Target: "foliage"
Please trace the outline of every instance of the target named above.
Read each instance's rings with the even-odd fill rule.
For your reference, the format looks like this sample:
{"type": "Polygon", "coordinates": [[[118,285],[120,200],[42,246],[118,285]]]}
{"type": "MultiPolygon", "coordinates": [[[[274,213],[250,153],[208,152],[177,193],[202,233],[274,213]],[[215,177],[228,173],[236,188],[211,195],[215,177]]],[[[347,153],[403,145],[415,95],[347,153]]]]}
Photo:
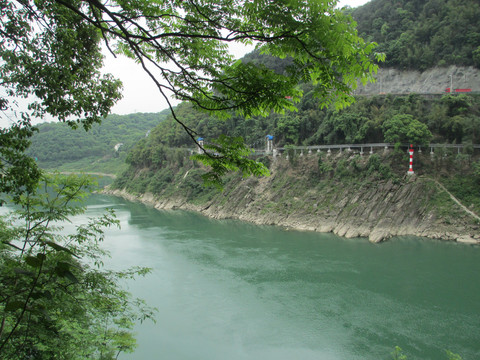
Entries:
{"type": "Polygon", "coordinates": [[[479,67],[480,24],[477,20],[480,16],[480,3],[476,0],[431,0],[427,1],[397,0],[395,2],[389,1],[371,1],[363,6],[350,11],[358,24],[359,33],[366,39],[372,39],[378,43],[378,50],[386,54],[386,60],[385,65],[389,67],[414,69],[422,71],[435,66],[461,65],[479,67]]]}
{"type": "MultiPolygon", "coordinates": [[[[1,0],[0,5],[2,12],[0,24],[0,56],[2,60],[0,74],[3,100],[6,108],[15,108],[14,97],[23,98],[34,95],[29,101],[28,109],[30,114],[41,118],[47,113],[76,127],[79,123],[87,129],[94,123],[101,120],[120,97],[120,83],[108,74],[102,75],[100,71],[103,57],[100,44],[100,35],[95,25],[59,2],[50,0],[17,2],[1,0]]],[[[74,2],[71,6],[81,6],[80,2],[74,2]]]]}
{"type": "MultiPolygon", "coordinates": [[[[15,201],[23,207],[15,221],[24,221],[24,227],[14,227],[12,220],[2,222],[1,306],[3,313],[0,350],[4,358],[114,358],[118,351],[131,350],[133,343],[128,331],[137,315],[132,309],[125,293],[117,288],[116,280],[145,270],[116,273],[95,269],[102,253],[98,243],[103,237],[101,226],[111,225],[114,220],[107,215],[77,229],[77,233],[62,239],[51,224],[77,214],[81,208],[68,205],[81,194],[82,180],[69,180],[53,186],[57,194],[32,192],[40,176],[34,162],[23,155],[33,131],[31,117],[52,116],[75,128],[80,125],[88,129],[105,117],[120,96],[121,83],[110,75],[101,73],[102,47],[135,60],[158,86],[159,94],[168,101],[168,95],[190,102],[198,109],[218,113],[225,118],[232,115],[249,117],[294,111],[303,93],[298,84],[310,82],[311,98],[317,98],[320,106],[334,104],[338,110],[353,101],[351,94],[359,79],[363,82],[371,81],[377,67],[374,63],[374,43],[365,42],[357,34],[353,19],[335,7],[336,1],[309,0],[285,1],[163,1],[30,0],[18,1],[0,0],[0,58],[1,110],[10,113],[15,124],[0,134],[2,181],[0,191],[15,195],[15,201]],[[255,43],[260,52],[279,58],[291,57],[292,61],[281,74],[262,65],[234,60],[228,53],[227,44],[232,43],[255,43]]],[[[237,135],[221,138],[198,158],[214,169],[206,179],[217,184],[227,170],[240,170],[245,174],[264,175],[267,169],[249,158],[250,152],[237,135]]],[[[166,163],[169,152],[144,139],[149,148],[139,147],[139,156],[130,156],[131,166],[143,165],[160,168],[166,163]]],[[[172,117],[193,141],[195,133],[178,118],[172,108],[172,117]]],[[[143,192],[149,185],[146,180],[140,184],[143,192]]],[[[149,310],[142,311],[139,316],[150,316],[149,310]]]]}
{"type": "Polygon", "coordinates": [[[364,134],[363,130],[368,122],[368,120],[365,116],[350,112],[344,111],[339,112],[328,113],[325,119],[322,123],[317,131],[317,136],[324,138],[326,142],[332,144],[345,142],[346,143],[357,143],[363,140],[364,134]]]}
{"type": "MultiPolygon", "coordinates": [[[[431,138],[434,143],[471,143],[475,144],[480,142],[480,97],[474,94],[461,96],[458,100],[454,101],[444,97],[428,99],[418,95],[358,97],[357,102],[348,108],[339,111],[332,109],[322,109],[310,93],[310,85],[304,83],[303,88],[305,95],[298,105],[300,111],[283,115],[273,114],[266,117],[253,117],[249,119],[233,116],[224,122],[195,109],[192,104],[182,103],[176,109],[177,116],[207,142],[223,134],[234,137],[244,137],[246,143],[257,149],[265,149],[265,134],[274,134],[274,146],[294,149],[290,146],[353,143],[379,143],[390,140],[408,143],[423,144],[431,138]],[[451,111],[455,112],[455,118],[446,115],[451,111]],[[449,126],[453,121],[459,124],[455,127],[449,126]],[[385,130],[391,138],[385,138],[385,130]]],[[[127,157],[131,168],[128,172],[133,180],[140,168],[160,169],[157,165],[153,166],[152,155],[155,151],[162,151],[166,154],[161,166],[174,167],[173,155],[169,155],[172,149],[183,149],[185,156],[188,152],[197,151],[196,145],[173,119],[169,117],[154,128],[148,137],[137,144],[129,153],[127,157]]],[[[387,168],[383,166],[375,171],[383,178],[390,178],[387,168]]],[[[291,155],[288,160],[296,161],[291,155]]]]}
{"type": "Polygon", "coordinates": [[[28,138],[32,136],[34,129],[28,126],[28,121],[24,120],[23,122],[14,125],[8,129],[0,128],[0,192],[10,193],[16,199],[25,191],[33,191],[40,174],[40,173],[33,160],[24,153],[30,143],[28,138]]]}
{"type": "Polygon", "coordinates": [[[407,360],[407,358],[405,354],[404,356],[402,349],[400,347],[396,346],[394,351],[391,353],[392,357],[393,360],[407,360]]]}
{"type": "Polygon", "coordinates": [[[278,119],[276,126],[276,131],[278,134],[280,139],[284,138],[283,139],[286,144],[297,144],[299,139],[299,126],[300,122],[298,117],[289,115],[291,116],[286,115],[278,119]]]}
{"type": "Polygon", "coordinates": [[[479,189],[480,181],[479,182],[480,177],[475,173],[475,165],[474,167],[472,175],[466,173],[465,171],[457,170],[455,175],[451,177],[446,177],[441,179],[442,184],[457,198],[465,205],[469,208],[476,213],[480,213],[480,193],[479,189]]]}
{"type": "Polygon", "coordinates": [[[261,163],[268,169],[270,169],[272,163],[272,159],[271,157],[267,155],[268,156],[263,156],[258,158],[257,161],[261,163]]]}
{"type": "Polygon", "coordinates": [[[448,358],[448,360],[462,360],[460,356],[460,355],[450,352],[452,351],[446,350],[446,354],[448,358]]]}
{"type": "Polygon", "coordinates": [[[321,156],[319,156],[317,161],[319,173],[322,174],[328,173],[333,170],[333,169],[332,165],[328,162],[325,162],[321,156]]]}
{"type": "MultiPolygon", "coordinates": [[[[433,141],[439,143],[445,142],[478,143],[480,123],[480,97],[472,95],[462,95],[457,101],[451,101],[445,97],[427,100],[419,96],[385,97],[358,98],[356,103],[349,108],[339,111],[319,109],[317,102],[308,95],[308,86],[305,84],[306,95],[299,104],[299,112],[291,116],[296,119],[295,133],[292,129],[291,136],[295,145],[305,144],[346,143],[355,142],[372,143],[384,141],[384,124],[400,113],[408,114],[427,126],[434,136],[433,141]],[[455,111],[455,118],[447,116],[450,111],[455,111]],[[339,129],[352,129],[345,132],[339,129]],[[453,127],[453,122],[459,125],[453,127]]],[[[134,168],[144,168],[159,169],[165,166],[177,166],[182,164],[192,151],[196,151],[196,145],[170,115],[149,132],[148,137],[144,137],[139,129],[138,134],[143,139],[128,151],[121,151],[121,156],[126,157],[128,164],[134,168]]],[[[284,146],[287,141],[278,127],[281,117],[275,114],[265,117],[254,117],[246,120],[236,116],[224,121],[195,110],[191,104],[183,103],[176,108],[177,116],[198,134],[208,141],[221,135],[242,136],[253,148],[263,148],[265,144],[265,134],[275,134],[275,147],[284,146]]],[[[116,138],[126,136],[122,133],[130,129],[129,125],[122,129],[122,120],[128,121],[129,117],[113,117],[112,125],[120,121],[118,128],[110,129],[110,125],[106,123],[100,127],[96,135],[105,142],[111,141],[102,129],[104,125],[116,138]]],[[[33,135],[34,149],[52,149],[50,139],[57,136],[52,134],[48,140],[33,135]]],[[[107,165],[97,159],[98,165],[96,169],[90,164],[90,168],[101,171],[107,165]]],[[[58,140],[67,142],[73,137],[64,129],[65,140],[58,140]]],[[[61,125],[57,125],[52,129],[56,132],[61,125]]],[[[44,124],[48,130],[52,124],[44,124]]],[[[133,168],[128,174],[136,174],[133,168]]],[[[60,153],[58,149],[49,152],[60,153]]],[[[125,140],[125,148],[130,147],[125,140]]],[[[81,149],[75,148],[81,154],[81,149]]],[[[44,137],[50,132],[46,131],[44,137]]]]}
{"type": "Polygon", "coordinates": [[[293,145],[285,145],[285,153],[288,158],[290,165],[294,166],[297,162],[298,158],[298,155],[293,145]]]}
{"type": "Polygon", "coordinates": [[[413,118],[413,116],[406,114],[398,114],[386,120],[383,124],[383,129],[386,143],[409,143],[419,145],[427,145],[433,136],[426,125],[413,118]]]}
{"type": "MultiPolygon", "coordinates": [[[[400,347],[396,346],[394,351],[391,353],[392,357],[392,360],[406,360],[408,359],[406,355],[404,354],[402,349],[400,347]]],[[[446,349],[446,353],[448,360],[462,360],[460,356],[460,355],[452,353],[451,351],[447,350],[446,349]]]]}
{"type": "MultiPolygon", "coordinates": [[[[384,142],[384,124],[397,115],[401,115],[402,123],[406,120],[405,138],[408,131],[408,124],[412,125],[411,138],[419,140],[428,138],[428,130],[432,133],[434,142],[480,143],[480,97],[476,95],[463,95],[466,99],[461,101],[463,110],[455,115],[455,119],[448,115],[450,109],[459,108],[443,98],[426,99],[418,95],[358,97],[357,102],[348,108],[338,111],[331,109],[320,109],[319,104],[309,93],[309,85],[303,85],[306,94],[299,104],[299,111],[295,113],[288,113],[284,115],[272,114],[266,117],[254,117],[247,119],[234,116],[224,122],[195,110],[191,104],[181,103],[176,110],[178,117],[199,136],[209,139],[216,138],[222,134],[233,136],[242,136],[247,144],[255,148],[264,148],[266,134],[274,135],[275,148],[287,145],[308,145],[356,143],[377,143],[384,142]],[[453,120],[458,124],[457,128],[450,126],[453,120]],[[415,119],[403,119],[404,114],[415,119]],[[427,130],[422,124],[426,124],[427,130]]],[[[150,144],[157,143],[170,147],[182,147],[193,148],[195,144],[170,117],[151,131],[148,141],[150,144]]]]}
{"type": "Polygon", "coordinates": [[[118,272],[102,269],[102,262],[107,253],[99,246],[104,236],[104,228],[119,224],[111,211],[98,218],[92,220],[87,224],[77,226],[75,232],[68,235],[60,235],[61,224],[69,218],[82,213],[84,209],[79,202],[85,197],[91,182],[86,177],[44,176],[41,187],[36,192],[20,196],[18,210],[0,220],[1,241],[0,246],[0,315],[2,319],[0,329],[0,359],[82,359],[89,358],[112,359],[117,358],[120,352],[131,352],[135,347],[135,341],[131,332],[134,321],[152,317],[152,311],[140,300],[134,299],[117,285],[120,279],[146,274],[148,269],[136,268],[118,272]]]}
{"type": "MultiPolygon", "coordinates": [[[[107,114],[111,107],[120,97],[120,83],[108,75],[101,75],[102,56],[100,50],[103,45],[114,54],[132,58],[143,68],[158,87],[159,95],[168,101],[171,94],[178,99],[192,103],[197,108],[227,118],[235,114],[243,117],[264,116],[272,112],[283,113],[294,110],[303,93],[298,84],[310,82],[312,95],[318,99],[321,106],[332,104],[339,109],[353,102],[352,91],[358,86],[358,78],[363,83],[372,80],[377,68],[373,59],[381,60],[384,56],[372,53],[376,44],[366,42],[358,36],[353,19],[336,7],[336,1],[313,0],[279,1],[258,0],[248,1],[219,0],[214,2],[176,0],[167,2],[109,0],[103,3],[92,0],[76,1],[48,0],[12,2],[1,0],[2,14],[0,28],[1,83],[8,96],[1,99],[2,108],[14,109],[13,97],[25,98],[29,95],[35,95],[39,99],[30,101],[31,114],[40,117],[49,114],[75,127],[80,123],[87,129],[107,114]],[[227,43],[253,44],[262,53],[278,59],[291,58],[283,72],[273,70],[262,64],[234,59],[229,53],[227,43]]],[[[180,120],[172,108],[172,117],[193,141],[196,132],[180,120]]],[[[224,168],[223,158],[219,158],[215,170],[224,168]]]]}
{"type": "Polygon", "coordinates": [[[42,118],[46,115],[53,116],[75,128],[80,125],[87,129],[102,119],[120,97],[121,83],[108,74],[102,75],[100,70],[103,57],[100,44],[100,35],[95,26],[56,1],[27,1],[17,2],[6,0],[0,0],[1,13],[0,18],[0,101],[1,119],[13,126],[0,132],[0,169],[2,176],[0,191],[9,193],[16,192],[31,191],[40,175],[35,162],[23,155],[35,128],[31,125],[31,117],[42,118]]]}
{"type": "Polygon", "coordinates": [[[477,180],[480,184],[480,160],[479,160],[473,164],[474,175],[477,179],[477,180]]]}
{"type": "Polygon", "coordinates": [[[168,110],[157,114],[149,113],[144,114],[140,113],[125,115],[110,115],[100,124],[93,124],[90,130],[79,129],[74,132],[64,123],[45,123],[37,125],[38,132],[31,137],[31,144],[27,151],[28,155],[35,158],[41,168],[57,168],[67,163],[83,161],[88,165],[105,157],[114,158],[126,153],[156,125],[164,119],[169,111],[168,110]],[[118,149],[114,149],[117,144],[121,144],[118,149]]]}
{"type": "Polygon", "coordinates": [[[211,167],[209,171],[202,176],[206,185],[214,185],[220,187],[223,183],[221,177],[225,175],[228,171],[241,171],[244,177],[251,174],[255,176],[265,176],[269,175],[268,167],[247,157],[252,153],[251,149],[247,148],[244,144],[243,138],[239,137],[228,137],[222,134],[218,139],[214,139],[212,143],[204,145],[205,152],[201,154],[195,154],[191,156],[192,159],[199,161],[211,167]]]}

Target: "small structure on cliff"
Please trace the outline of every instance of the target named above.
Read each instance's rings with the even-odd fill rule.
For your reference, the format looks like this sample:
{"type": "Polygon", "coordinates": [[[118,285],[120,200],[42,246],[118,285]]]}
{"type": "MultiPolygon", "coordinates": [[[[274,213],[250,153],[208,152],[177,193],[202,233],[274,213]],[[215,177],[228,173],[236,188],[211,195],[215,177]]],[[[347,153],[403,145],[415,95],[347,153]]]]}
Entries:
{"type": "Polygon", "coordinates": [[[197,153],[201,154],[203,152],[204,138],[200,137],[197,140],[198,145],[197,148],[197,153]]]}
{"type": "Polygon", "coordinates": [[[409,150],[408,149],[409,155],[409,169],[407,173],[408,175],[412,175],[414,174],[413,167],[413,157],[414,151],[413,146],[411,143],[409,150]]]}
{"type": "Polygon", "coordinates": [[[268,154],[272,153],[273,149],[273,142],[274,136],[272,135],[266,135],[266,153],[268,154]]]}

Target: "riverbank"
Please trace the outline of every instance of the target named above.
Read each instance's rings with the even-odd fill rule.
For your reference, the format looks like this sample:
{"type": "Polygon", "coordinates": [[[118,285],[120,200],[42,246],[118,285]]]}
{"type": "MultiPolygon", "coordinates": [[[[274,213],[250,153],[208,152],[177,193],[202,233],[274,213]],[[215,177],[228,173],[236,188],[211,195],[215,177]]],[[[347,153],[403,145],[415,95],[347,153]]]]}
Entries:
{"type": "Polygon", "coordinates": [[[194,211],[215,219],[236,219],[262,225],[274,225],[289,229],[323,232],[331,232],[347,238],[366,237],[372,242],[377,243],[394,236],[408,235],[453,241],[471,244],[480,244],[480,230],[478,216],[461,203],[440,184],[431,178],[417,175],[379,179],[368,178],[362,181],[347,177],[340,179],[313,171],[316,159],[303,159],[294,166],[287,160],[279,158],[271,166],[271,176],[263,178],[251,178],[243,179],[239,176],[232,176],[227,183],[223,192],[208,192],[190,196],[182,190],[182,182],[188,183],[191,173],[187,170],[178,176],[177,191],[165,191],[154,194],[150,192],[135,195],[124,190],[105,189],[106,193],[147,204],[157,209],[180,209],[194,211]]]}
{"type": "Polygon", "coordinates": [[[121,228],[109,231],[102,246],[111,251],[112,257],[108,267],[121,269],[141,265],[152,269],[151,274],[128,282],[128,290],[159,310],[156,324],[138,326],[136,353],[121,355],[124,360],[151,360],[161,347],[163,358],[207,360],[223,358],[230,360],[261,359],[356,359],[369,360],[388,359],[395,346],[401,347],[409,359],[431,359],[446,360],[445,349],[449,349],[466,359],[478,359],[480,350],[477,335],[480,330],[480,283],[476,280],[480,269],[480,247],[406,237],[396,239],[381,245],[369,245],[365,239],[346,240],[332,235],[308,232],[282,231],[278,227],[252,225],[236,221],[212,221],[195,213],[182,211],[159,211],[127,201],[92,196],[89,216],[102,216],[106,203],[116,211],[121,228]]]}

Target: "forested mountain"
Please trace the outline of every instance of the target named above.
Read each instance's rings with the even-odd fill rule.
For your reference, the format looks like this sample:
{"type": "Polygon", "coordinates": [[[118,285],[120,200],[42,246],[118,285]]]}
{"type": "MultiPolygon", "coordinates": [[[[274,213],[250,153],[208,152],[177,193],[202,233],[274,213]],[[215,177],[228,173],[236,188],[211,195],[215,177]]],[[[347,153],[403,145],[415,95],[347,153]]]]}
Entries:
{"type": "MultiPolygon", "coordinates": [[[[416,153],[415,163],[417,174],[428,179],[426,188],[418,188],[414,196],[416,204],[409,204],[397,214],[386,212],[388,219],[400,219],[406,214],[413,214],[412,219],[421,219],[417,208],[444,209],[427,218],[438,218],[442,224],[451,224],[457,221],[444,218],[452,209],[449,199],[442,199],[435,188],[440,182],[473,210],[480,209],[478,190],[480,167],[478,152],[472,145],[480,143],[480,96],[479,92],[459,93],[445,93],[443,89],[427,94],[384,94],[357,96],[354,104],[344,109],[322,108],[309,83],[302,83],[301,88],[303,94],[296,111],[246,118],[234,115],[224,121],[195,109],[191,103],[181,103],[176,110],[177,118],[208,144],[223,134],[244,139],[245,143],[256,149],[265,149],[265,135],[274,135],[274,148],[287,147],[288,158],[265,156],[256,158],[271,169],[272,178],[243,180],[237,173],[225,176],[225,192],[221,194],[202,185],[206,169],[188,158],[197,145],[170,116],[158,125],[130,151],[127,157],[128,169],[116,179],[112,188],[147,198],[158,207],[212,210],[209,214],[221,214],[251,220],[265,218],[266,223],[282,223],[290,216],[313,214],[318,219],[321,205],[328,207],[327,216],[344,225],[340,215],[357,209],[368,209],[365,200],[353,205],[366,188],[373,192],[363,197],[371,202],[372,209],[379,209],[392,194],[387,191],[379,196],[378,189],[391,189],[392,184],[414,186],[416,178],[405,178],[407,159],[401,144],[425,145],[429,143],[464,144],[463,153],[444,148],[431,156],[429,150],[416,153]],[[359,144],[384,142],[397,144],[396,150],[366,155],[347,151],[330,156],[324,152],[299,157],[291,148],[296,145],[359,144]],[[332,215],[332,206],[343,204],[336,215],[332,215]],[[348,193],[344,189],[353,189],[350,200],[348,193]],[[434,196],[426,195],[429,188],[434,196]],[[311,202],[316,196],[322,199],[311,202]]],[[[434,0],[373,0],[363,7],[348,10],[358,22],[358,30],[364,37],[379,43],[377,51],[386,53],[387,61],[383,66],[405,69],[423,70],[433,66],[454,64],[463,66],[480,65],[480,28],[476,20],[480,18],[478,1],[434,0]],[[454,31],[461,23],[463,27],[458,31],[454,31]]],[[[241,60],[283,73],[291,61],[253,52],[241,60]]],[[[365,218],[357,214],[353,217],[361,222],[351,228],[363,227],[365,218]]],[[[458,228],[467,229],[462,222],[458,228]]]]}
{"type": "MultiPolygon", "coordinates": [[[[480,143],[480,97],[476,94],[446,95],[429,98],[420,95],[357,97],[355,104],[345,110],[321,109],[309,84],[302,84],[304,96],[297,106],[299,111],[260,117],[243,118],[235,115],[226,120],[220,120],[203,112],[196,111],[189,103],[181,103],[176,110],[177,116],[186,125],[208,141],[224,134],[243,137],[250,146],[259,148],[263,146],[265,135],[274,135],[275,146],[296,145],[315,145],[337,143],[400,142],[480,143]],[[407,139],[406,132],[409,127],[415,129],[407,139]]],[[[452,64],[480,66],[480,3],[475,0],[373,0],[363,6],[355,9],[347,9],[358,23],[359,33],[367,39],[378,42],[377,51],[384,51],[388,57],[384,65],[398,68],[425,69],[432,66],[452,64]]],[[[115,144],[124,143],[123,150],[130,150],[126,159],[128,164],[135,166],[160,166],[165,161],[176,157],[172,152],[179,148],[195,148],[194,141],[165,111],[162,115],[166,120],[159,123],[160,119],[146,120],[155,114],[133,114],[128,117],[142,117],[146,122],[144,127],[136,120],[138,128],[128,130],[127,118],[112,115],[101,127],[94,127],[88,134],[81,130],[72,133],[60,124],[45,124],[40,126],[40,133],[34,137],[31,152],[43,166],[54,167],[63,162],[96,156],[113,156],[115,144]],[[146,138],[142,135],[154,124],[158,124],[146,138]],[[58,133],[51,137],[52,128],[58,133]]],[[[273,69],[278,73],[284,73],[292,59],[280,59],[254,51],[243,58],[242,62],[248,62],[273,69]]]]}
{"type": "Polygon", "coordinates": [[[386,54],[386,62],[383,66],[405,69],[425,70],[434,66],[459,65],[480,67],[480,2],[476,0],[372,0],[363,6],[350,10],[357,23],[358,32],[364,39],[374,41],[380,44],[376,50],[386,54]]]}
{"type": "Polygon", "coordinates": [[[88,132],[81,128],[74,131],[67,125],[63,123],[44,123],[37,125],[39,131],[32,138],[32,143],[29,150],[29,154],[37,159],[41,167],[48,168],[55,168],[67,163],[80,161],[84,164],[106,157],[110,158],[126,152],[145,135],[152,128],[165,119],[169,111],[164,111],[160,113],[140,113],[125,115],[110,115],[100,124],[95,124],[88,132]],[[114,150],[116,144],[124,144],[117,147],[118,151],[114,150]]]}
{"type": "MultiPolygon", "coordinates": [[[[429,98],[420,95],[357,97],[355,104],[345,110],[321,109],[308,84],[303,84],[304,96],[298,106],[298,112],[288,112],[282,115],[272,114],[267,117],[254,117],[246,119],[234,116],[224,122],[195,110],[188,104],[181,104],[177,110],[177,116],[201,138],[212,139],[224,134],[243,137],[247,144],[257,148],[267,134],[275,135],[275,146],[341,143],[383,142],[388,140],[451,143],[480,143],[480,98],[477,94],[459,95],[446,95],[429,98]],[[417,138],[409,139],[401,135],[408,126],[416,128],[417,138]],[[395,140],[388,136],[394,131],[400,135],[395,140]]],[[[378,43],[377,51],[386,53],[387,59],[383,66],[421,70],[431,67],[453,64],[480,67],[480,3],[476,0],[373,0],[365,5],[354,9],[347,9],[358,23],[358,31],[364,38],[378,43]]],[[[142,140],[131,153],[127,159],[129,163],[148,163],[149,154],[159,150],[152,150],[162,146],[166,148],[193,147],[194,143],[170,117],[151,132],[150,137],[142,140]]],[[[268,67],[281,74],[290,63],[290,59],[279,59],[253,51],[241,60],[268,67]]]]}
{"type": "MultiPolygon", "coordinates": [[[[476,0],[372,0],[364,5],[353,9],[347,9],[357,23],[357,29],[361,37],[368,41],[378,42],[377,52],[385,52],[386,60],[382,67],[423,71],[432,67],[453,65],[462,66],[474,66],[480,69],[480,2],[476,0]]],[[[292,59],[280,60],[268,55],[260,55],[257,51],[246,55],[242,60],[246,62],[261,63],[281,74],[290,63],[292,59]]]]}
{"type": "MultiPolygon", "coordinates": [[[[480,143],[480,96],[476,94],[464,95],[445,95],[430,99],[420,95],[358,97],[356,103],[349,108],[339,111],[332,109],[320,109],[305,84],[305,95],[298,107],[299,111],[282,115],[274,114],[267,117],[256,117],[245,119],[234,116],[224,121],[195,110],[190,104],[184,103],[178,106],[177,115],[185,124],[195,130],[198,136],[204,138],[207,142],[223,134],[243,137],[248,145],[261,149],[264,145],[264,139],[267,134],[274,135],[275,146],[296,145],[311,145],[353,143],[397,142],[410,142],[422,143],[431,141],[437,143],[480,143]],[[406,132],[409,127],[415,128],[417,134],[415,139],[407,138],[406,132]],[[393,131],[399,138],[390,138],[393,131]]],[[[196,145],[192,140],[173,119],[170,117],[152,130],[149,136],[141,140],[132,150],[127,157],[127,162],[133,165],[149,166],[154,163],[160,165],[169,149],[183,147],[192,148],[196,145]]]]}

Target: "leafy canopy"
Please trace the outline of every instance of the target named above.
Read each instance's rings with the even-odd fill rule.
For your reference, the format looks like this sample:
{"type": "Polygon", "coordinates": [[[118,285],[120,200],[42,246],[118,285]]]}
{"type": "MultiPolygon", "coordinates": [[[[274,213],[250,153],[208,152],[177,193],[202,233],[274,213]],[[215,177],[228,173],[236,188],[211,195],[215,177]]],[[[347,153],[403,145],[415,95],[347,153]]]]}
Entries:
{"type": "MultiPolygon", "coordinates": [[[[114,54],[127,56],[135,60],[157,85],[160,95],[170,104],[170,96],[193,103],[197,108],[227,117],[234,113],[247,117],[294,109],[302,94],[298,84],[304,82],[312,82],[314,95],[321,99],[321,106],[332,104],[340,108],[353,102],[351,94],[359,79],[363,82],[372,81],[377,68],[373,58],[374,43],[367,43],[358,36],[354,20],[336,7],[336,1],[324,0],[218,0],[213,2],[204,0],[133,1],[117,0],[28,0],[18,1],[0,0],[1,17],[0,28],[1,85],[6,95],[1,100],[3,108],[15,109],[14,97],[26,98],[31,95],[29,114],[40,117],[49,114],[75,127],[79,123],[88,128],[103,117],[120,97],[121,84],[110,76],[101,74],[102,46],[114,54]],[[279,58],[291,57],[292,61],[284,73],[278,73],[263,66],[237,61],[230,55],[228,45],[239,44],[254,44],[261,52],[279,58]]],[[[178,118],[172,108],[172,114],[195,142],[195,133],[178,118]]],[[[225,161],[235,161],[235,156],[225,161]]],[[[252,168],[250,172],[255,173],[258,169],[252,168]]]]}
{"type": "Polygon", "coordinates": [[[103,269],[103,260],[109,255],[100,245],[107,227],[118,225],[113,213],[109,212],[82,225],[77,225],[75,231],[69,234],[61,234],[61,225],[71,217],[85,212],[80,203],[91,189],[91,179],[81,176],[45,176],[36,192],[20,196],[18,210],[0,219],[0,325],[0,359],[83,359],[87,358],[114,359],[122,352],[132,352],[136,345],[132,330],[135,321],[151,318],[154,312],[140,300],[131,298],[130,294],[119,287],[118,283],[120,279],[146,274],[149,269],[135,268],[124,271],[111,271],[103,269]]]}
{"type": "Polygon", "coordinates": [[[378,42],[378,50],[386,53],[386,67],[411,69],[423,71],[432,67],[453,65],[460,66],[473,66],[480,68],[480,7],[478,0],[431,0],[427,1],[405,0],[382,0],[372,1],[351,11],[352,15],[359,24],[358,29],[362,37],[378,42]]]}
{"type": "Polygon", "coordinates": [[[391,143],[409,143],[419,145],[424,145],[428,144],[432,137],[432,134],[426,125],[413,118],[413,116],[408,114],[397,114],[388,119],[384,122],[382,127],[384,132],[385,141],[391,143]]]}
{"type": "Polygon", "coordinates": [[[214,140],[214,143],[204,144],[205,153],[192,155],[191,158],[202,162],[211,167],[211,170],[202,176],[206,185],[213,185],[222,188],[222,181],[221,177],[230,171],[241,171],[244,177],[251,175],[258,176],[264,176],[269,174],[268,169],[263,164],[247,158],[254,151],[245,147],[241,137],[228,137],[222,134],[219,138],[214,140]]]}

